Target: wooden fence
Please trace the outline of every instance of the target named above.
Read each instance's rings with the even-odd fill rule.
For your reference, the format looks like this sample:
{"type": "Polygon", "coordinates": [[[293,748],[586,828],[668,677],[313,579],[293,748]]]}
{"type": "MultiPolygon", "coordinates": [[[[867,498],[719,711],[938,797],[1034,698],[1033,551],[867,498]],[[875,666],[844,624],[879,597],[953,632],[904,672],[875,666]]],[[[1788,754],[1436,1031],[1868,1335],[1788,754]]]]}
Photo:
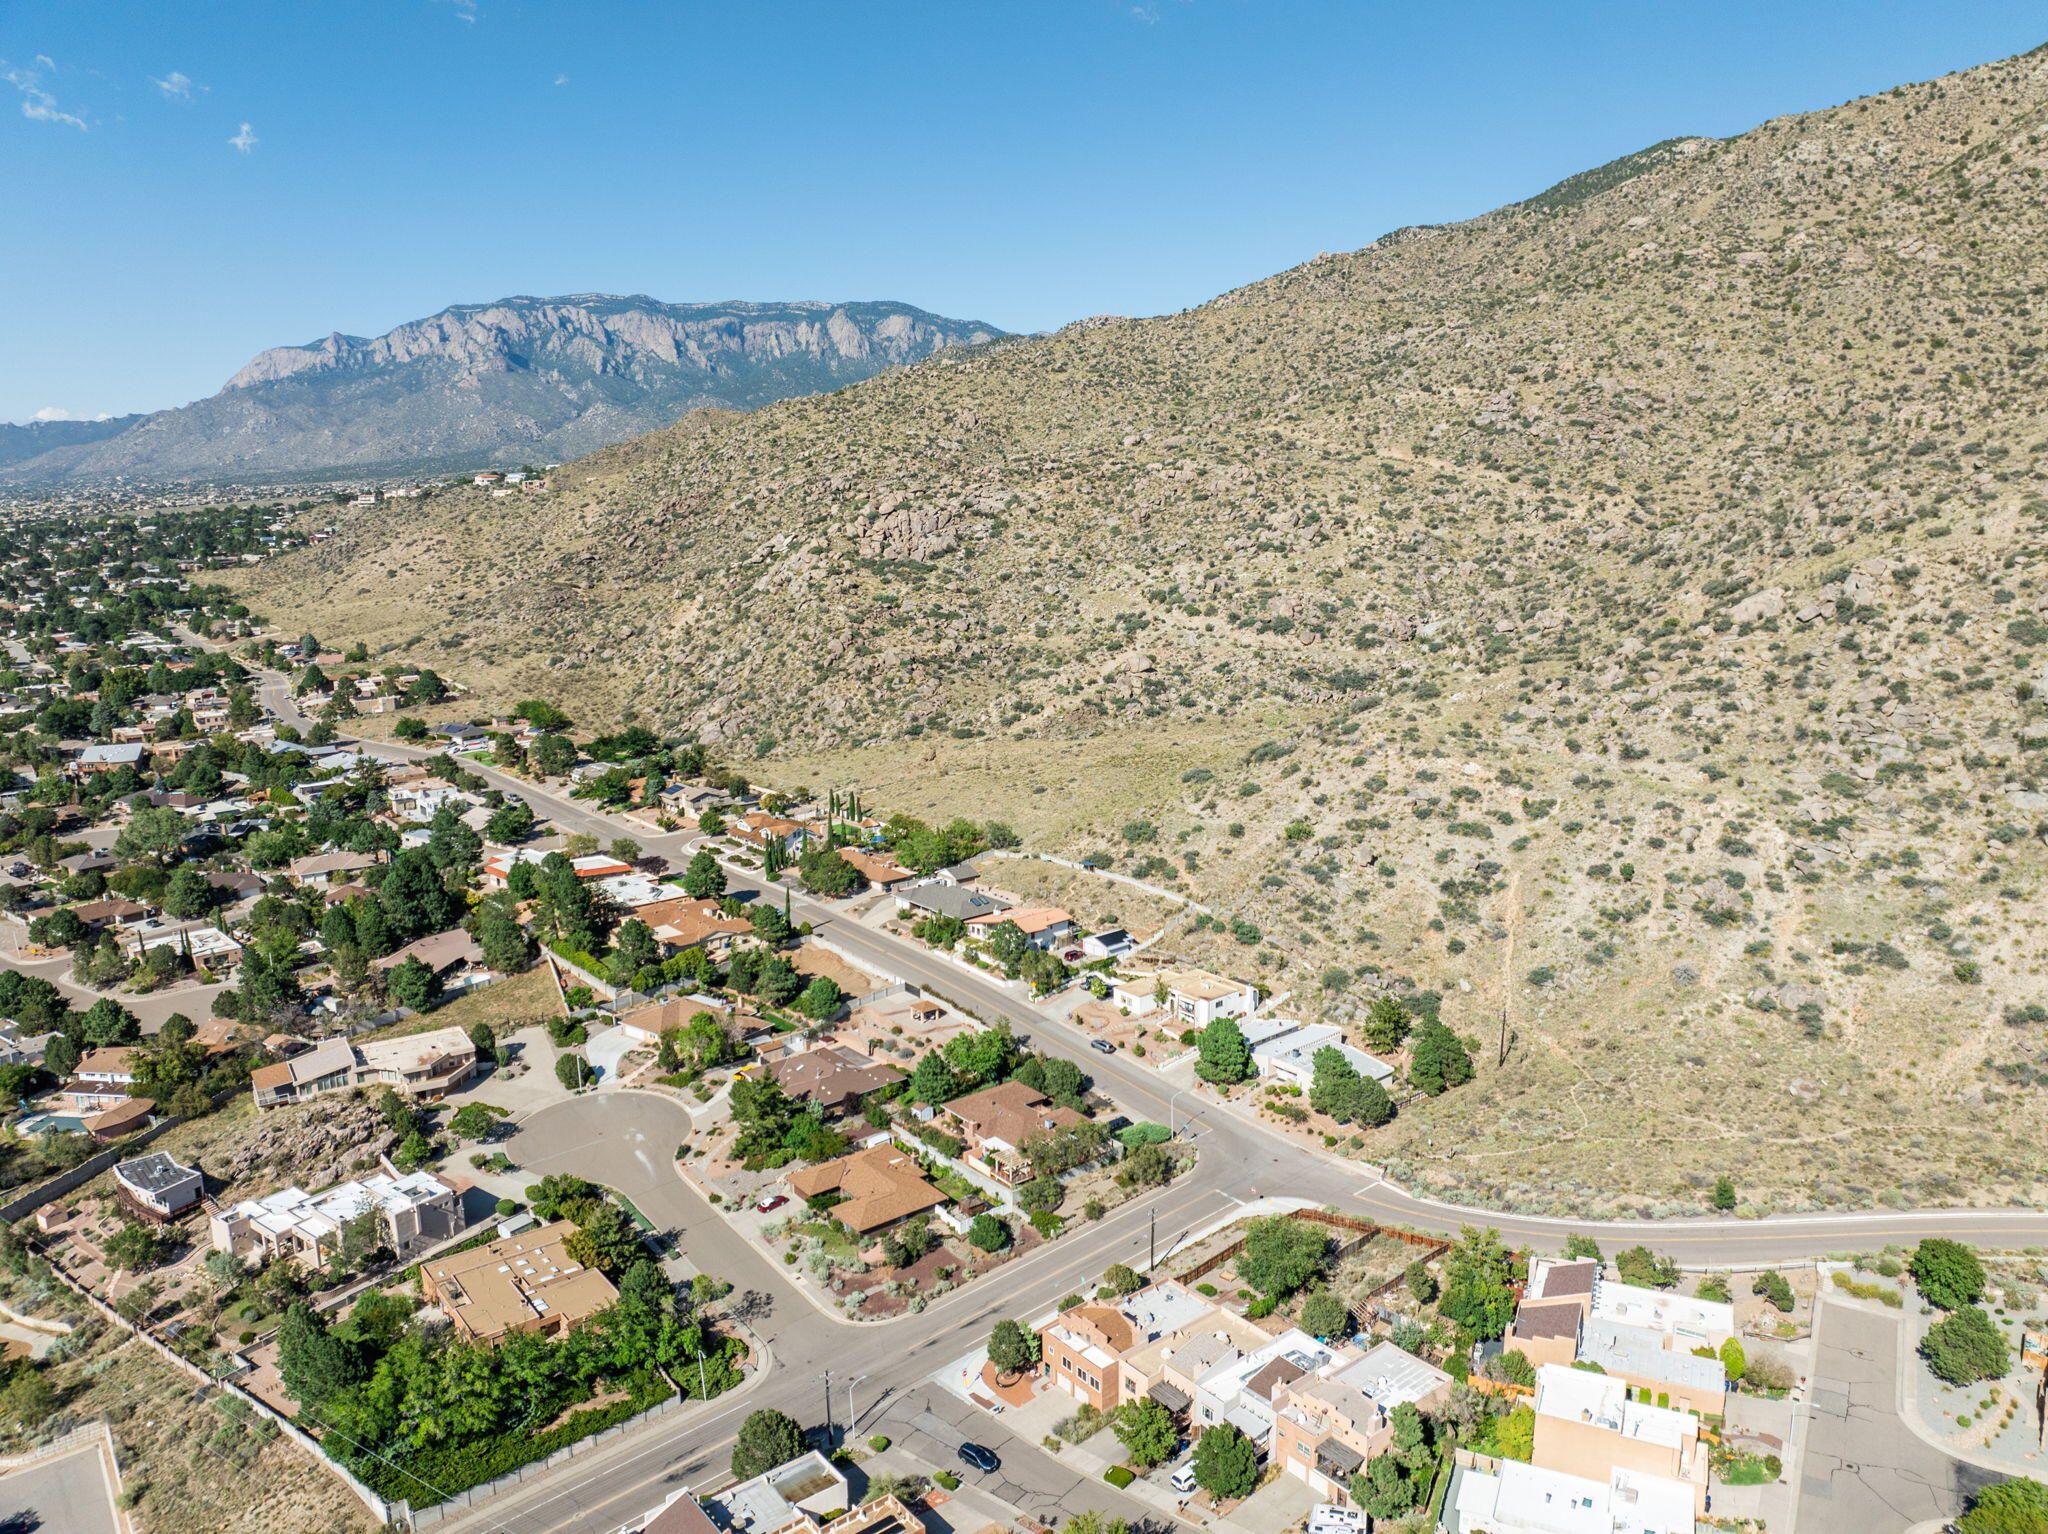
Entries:
{"type": "MultiPolygon", "coordinates": [[[[1290,1211],[1287,1217],[1319,1224],[1350,1233],[1350,1238],[1340,1241],[1338,1257],[1345,1256],[1378,1236],[1387,1236],[1424,1250],[1423,1261],[1432,1260],[1454,1244],[1442,1238],[1423,1235],[1346,1216],[1313,1209],[1290,1211]]],[[[1240,1238],[1177,1277],[1184,1283],[1192,1283],[1223,1266],[1244,1251],[1245,1238],[1240,1238]]],[[[1375,1292],[1375,1296],[1401,1280],[1397,1278],[1375,1292]]]]}

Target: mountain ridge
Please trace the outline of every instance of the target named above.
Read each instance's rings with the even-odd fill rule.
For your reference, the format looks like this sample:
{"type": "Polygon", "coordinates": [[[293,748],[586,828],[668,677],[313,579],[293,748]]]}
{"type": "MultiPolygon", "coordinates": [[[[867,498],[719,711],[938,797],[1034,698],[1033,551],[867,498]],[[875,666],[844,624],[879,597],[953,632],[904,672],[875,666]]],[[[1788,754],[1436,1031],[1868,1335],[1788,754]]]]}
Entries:
{"type": "Polygon", "coordinates": [[[63,435],[41,452],[46,437],[0,434],[0,474],[19,482],[122,476],[130,479],[286,476],[469,466],[506,454],[547,459],[571,457],[670,422],[695,408],[751,409],[791,395],[842,386],[949,346],[985,344],[1006,334],[980,322],[953,320],[894,301],[668,304],[639,295],[583,295],[555,298],[524,296],[455,306],[368,338],[333,333],[312,343],[265,349],[206,400],[132,419],[118,430],[63,435]]]}

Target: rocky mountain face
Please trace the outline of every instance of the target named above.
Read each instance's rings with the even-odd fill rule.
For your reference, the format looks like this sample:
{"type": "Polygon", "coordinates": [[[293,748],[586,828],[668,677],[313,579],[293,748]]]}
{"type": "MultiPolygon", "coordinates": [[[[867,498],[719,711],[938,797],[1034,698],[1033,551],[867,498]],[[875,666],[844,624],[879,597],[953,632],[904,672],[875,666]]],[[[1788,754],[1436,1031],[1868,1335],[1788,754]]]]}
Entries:
{"type": "Polygon", "coordinates": [[[19,423],[0,422],[0,469],[19,463],[36,459],[55,450],[103,441],[120,433],[143,419],[140,414],[98,420],[35,420],[19,423]]]}
{"type": "Polygon", "coordinates": [[[980,345],[1003,332],[894,303],[666,304],[640,296],[581,295],[457,306],[370,340],[336,334],[309,345],[274,348],[258,355],[215,396],[178,409],[130,418],[97,433],[49,433],[49,425],[0,428],[0,470],[17,481],[105,478],[195,479],[463,468],[505,459],[559,461],[670,424],[691,408],[750,410],[780,399],[839,388],[946,347],[980,345]]]}
{"type": "Polygon", "coordinates": [[[1423,1184],[1532,1209],[1693,1209],[1724,1170],[1760,1205],[2048,1197],[2035,1148],[2048,1124],[2048,935],[2037,916],[2048,866],[2047,293],[2048,59],[2037,53],[1762,126],[1730,140],[1679,139],[1463,225],[1404,230],[1162,319],[1107,319],[1001,349],[943,352],[840,393],[680,425],[594,454],[510,506],[464,495],[346,518],[339,538],[254,572],[252,601],[292,623],[423,659],[453,652],[481,685],[698,736],[772,783],[865,782],[872,803],[1009,818],[1037,847],[1101,853],[1222,913],[1178,931],[1179,952],[1290,992],[1289,1009],[1344,1019],[1397,981],[1437,991],[1483,1061],[1480,1081],[1347,1145],[1423,1184]]]}

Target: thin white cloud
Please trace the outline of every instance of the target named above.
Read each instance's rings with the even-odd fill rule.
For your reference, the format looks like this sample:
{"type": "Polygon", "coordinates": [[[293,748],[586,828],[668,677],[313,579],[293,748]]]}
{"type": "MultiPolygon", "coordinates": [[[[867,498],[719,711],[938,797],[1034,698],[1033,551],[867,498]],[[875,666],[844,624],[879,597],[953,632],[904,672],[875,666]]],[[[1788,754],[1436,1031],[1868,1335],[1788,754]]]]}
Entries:
{"type": "Polygon", "coordinates": [[[67,421],[73,419],[70,412],[60,407],[48,406],[37,410],[32,419],[39,421],[67,421]]]}
{"type": "Polygon", "coordinates": [[[1148,25],[1157,23],[1160,19],[1160,13],[1155,5],[1145,4],[1131,6],[1130,14],[1138,21],[1148,25]]]}
{"type": "Polygon", "coordinates": [[[172,71],[162,78],[153,78],[152,82],[168,101],[189,102],[193,100],[196,92],[204,92],[209,88],[199,85],[181,71],[172,71]]]}
{"type": "Polygon", "coordinates": [[[240,124],[239,132],[227,141],[241,153],[248,154],[261,140],[252,132],[252,125],[245,121],[240,124]]]}
{"type": "MultiPolygon", "coordinates": [[[[32,120],[72,126],[84,132],[88,126],[83,117],[61,110],[55,97],[41,86],[41,77],[36,71],[13,67],[0,60],[0,80],[15,87],[21,96],[21,115],[32,120]]],[[[55,65],[45,56],[37,55],[37,65],[53,69],[55,65]]]]}
{"type": "Polygon", "coordinates": [[[559,74],[554,77],[553,83],[556,87],[567,85],[570,81],[570,77],[565,74],[559,74]]]}
{"type": "Polygon", "coordinates": [[[478,19],[477,0],[445,0],[452,6],[456,19],[473,24],[478,19]]]}

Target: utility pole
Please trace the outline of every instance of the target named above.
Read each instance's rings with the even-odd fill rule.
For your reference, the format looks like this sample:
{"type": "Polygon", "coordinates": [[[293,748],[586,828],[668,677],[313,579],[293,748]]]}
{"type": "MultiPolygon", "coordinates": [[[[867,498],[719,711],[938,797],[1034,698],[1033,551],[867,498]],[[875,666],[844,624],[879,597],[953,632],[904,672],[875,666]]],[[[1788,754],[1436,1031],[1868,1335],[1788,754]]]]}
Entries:
{"type": "Polygon", "coordinates": [[[1148,1265],[1147,1270],[1148,1278],[1157,1268],[1156,1242],[1156,1208],[1150,1211],[1148,1245],[1148,1265]]]}
{"type": "Polygon", "coordinates": [[[1507,1056],[1509,1039],[1508,1024],[1508,1007],[1504,1000],[1500,1010],[1500,1027],[1497,1066],[1504,1067],[1507,1056]]]}
{"type": "Polygon", "coordinates": [[[827,1448],[832,1447],[832,1373],[827,1369],[824,1373],[824,1393],[825,1405],[824,1428],[824,1441],[827,1448]]]}

